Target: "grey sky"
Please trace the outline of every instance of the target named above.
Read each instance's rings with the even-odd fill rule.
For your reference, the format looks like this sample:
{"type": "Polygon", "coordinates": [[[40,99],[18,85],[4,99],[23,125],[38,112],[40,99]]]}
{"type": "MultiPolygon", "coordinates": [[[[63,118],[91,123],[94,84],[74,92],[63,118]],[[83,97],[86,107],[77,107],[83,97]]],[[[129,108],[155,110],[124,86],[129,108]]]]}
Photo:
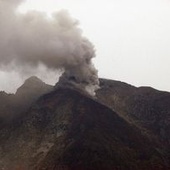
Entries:
{"type": "MultiPolygon", "coordinates": [[[[70,3],[70,0],[43,0],[43,2],[39,0],[28,0],[27,4],[21,8],[21,12],[29,8],[33,9],[44,10],[48,12],[58,10],[62,8],[68,9],[71,15],[80,21],[80,26],[83,30],[84,34],[92,41],[96,49],[96,57],[94,60],[95,65],[99,72],[99,76],[102,77],[123,81],[138,86],[151,86],[158,89],[170,91],[170,45],[170,0],[118,0],[100,0],[100,3],[96,0],[72,0],[70,3]]],[[[8,73],[0,72],[0,90],[12,91],[27,77],[19,77],[17,73],[8,73]]],[[[48,82],[53,83],[56,81],[57,77],[52,72],[50,76],[45,72],[41,70],[44,73],[38,75],[48,82]]]]}

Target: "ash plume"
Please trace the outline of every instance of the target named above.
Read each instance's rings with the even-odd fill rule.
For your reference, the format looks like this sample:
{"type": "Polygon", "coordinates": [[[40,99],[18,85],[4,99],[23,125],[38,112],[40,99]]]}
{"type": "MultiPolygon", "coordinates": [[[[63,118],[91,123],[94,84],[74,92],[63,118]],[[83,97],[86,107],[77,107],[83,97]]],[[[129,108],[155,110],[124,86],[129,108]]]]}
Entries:
{"type": "MultiPolygon", "coordinates": [[[[71,18],[68,12],[64,10],[60,11],[57,13],[53,14],[52,18],[48,18],[44,13],[35,11],[31,11],[24,14],[17,12],[18,6],[24,1],[20,0],[0,0],[0,69],[4,70],[10,67],[20,70],[23,70],[29,68],[33,69],[37,68],[39,64],[43,64],[49,69],[55,70],[58,69],[63,70],[64,74],[62,75],[69,81],[71,77],[73,82],[82,87],[92,94],[98,86],[99,82],[98,80],[97,71],[94,66],[92,62],[92,58],[95,57],[95,51],[93,45],[86,38],[82,36],[82,30],[78,27],[78,23],[76,19],[71,18]]],[[[24,74],[24,71],[20,71],[21,74],[24,74]]]]}

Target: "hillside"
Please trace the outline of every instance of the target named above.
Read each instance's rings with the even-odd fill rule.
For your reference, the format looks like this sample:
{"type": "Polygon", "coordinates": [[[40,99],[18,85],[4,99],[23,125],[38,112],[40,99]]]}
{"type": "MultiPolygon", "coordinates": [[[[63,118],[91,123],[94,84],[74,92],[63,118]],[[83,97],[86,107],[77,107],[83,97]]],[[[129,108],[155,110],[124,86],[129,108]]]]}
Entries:
{"type": "Polygon", "coordinates": [[[165,168],[163,156],[156,148],[156,144],[150,143],[146,136],[142,135],[138,129],[125,121],[110,109],[92,99],[85,96],[77,91],[70,89],[62,89],[60,88],[55,91],[41,97],[35,105],[30,109],[22,120],[17,120],[8,128],[1,130],[1,155],[1,170],[3,166],[6,169],[10,168],[15,169],[19,166],[23,169],[46,169],[48,170],[57,169],[62,166],[68,169],[84,169],[100,169],[104,170],[117,169],[151,169],[156,167],[165,168]]]}
{"type": "MultiPolygon", "coordinates": [[[[156,90],[150,87],[141,87],[137,88],[128,84],[122,82],[110,80],[102,79],[101,78],[100,83],[101,88],[98,90],[97,94],[98,100],[113,110],[114,110],[122,117],[127,121],[132,124],[141,129],[143,133],[147,134],[153,140],[158,140],[161,145],[165,147],[165,150],[169,151],[170,145],[170,93],[156,90]]],[[[169,157],[170,160],[170,153],[168,153],[169,157]]]]}
{"type": "Polygon", "coordinates": [[[34,76],[32,78],[25,81],[24,85],[20,87],[15,95],[11,95],[1,92],[0,96],[5,105],[11,106],[8,99],[18,97],[17,103],[20,108],[15,110],[14,118],[9,121],[10,123],[5,126],[1,126],[0,133],[0,169],[7,170],[61,170],[142,170],[168,170],[170,164],[168,136],[169,130],[164,127],[169,127],[168,115],[170,110],[169,105],[169,93],[160,91],[147,87],[137,88],[125,83],[111,80],[101,79],[100,84],[101,88],[97,91],[97,95],[95,98],[79,89],[73,87],[75,86],[63,85],[60,81],[53,90],[52,86],[47,86],[34,76]],[[166,139],[162,138],[160,128],[164,130],[166,139]],[[166,125],[159,122],[167,121],[166,125]],[[43,89],[49,89],[43,92],[43,89]]]}

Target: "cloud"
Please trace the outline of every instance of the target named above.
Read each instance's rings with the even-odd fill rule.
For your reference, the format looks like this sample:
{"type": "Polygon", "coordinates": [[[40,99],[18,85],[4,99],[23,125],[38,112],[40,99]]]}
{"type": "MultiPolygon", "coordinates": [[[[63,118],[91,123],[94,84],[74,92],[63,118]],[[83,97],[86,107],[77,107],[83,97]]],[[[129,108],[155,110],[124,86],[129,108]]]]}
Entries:
{"type": "Polygon", "coordinates": [[[82,30],[78,27],[78,23],[76,19],[71,18],[68,12],[64,10],[60,11],[56,13],[49,19],[44,13],[35,11],[30,11],[25,14],[21,14],[16,10],[22,1],[20,0],[0,0],[0,41],[0,68],[3,70],[11,68],[19,71],[20,69],[20,74],[24,74],[23,70],[30,69],[35,69],[41,64],[45,66],[49,69],[57,69],[64,70],[65,74],[68,78],[70,77],[74,77],[76,83],[80,85],[94,87],[93,92],[98,85],[98,80],[97,71],[94,66],[92,62],[92,58],[95,57],[95,53],[94,46],[90,43],[88,39],[82,36],[82,30]]]}

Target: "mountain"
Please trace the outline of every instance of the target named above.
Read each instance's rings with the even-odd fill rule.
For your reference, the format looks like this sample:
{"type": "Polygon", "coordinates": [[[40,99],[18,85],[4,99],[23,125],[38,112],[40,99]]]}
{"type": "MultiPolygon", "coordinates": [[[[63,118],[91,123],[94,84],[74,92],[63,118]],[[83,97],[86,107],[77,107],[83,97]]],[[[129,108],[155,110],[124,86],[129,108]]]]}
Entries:
{"type": "Polygon", "coordinates": [[[156,167],[165,168],[164,158],[162,153],[156,149],[157,145],[154,143],[150,143],[147,137],[141,134],[140,130],[127,122],[110,109],[90,97],[86,96],[78,91],[71,89],[59,88],[52,92],[41,97],[21,120],[15,120],[11,126],[0,131],[1,139],[1,150],[0,154],[1,160],[1,169],[15,169],[19,168],[23,169],[45,169],[47,170],[58,169],[62,167],[69,170],[73,169],[77,170],[96,169],[108,170],[115,169],[152,169],[156,167]]]}
{"type": "Polygon", "coordinates": [[[0,123],[1,121],[0,127],[4,124],[10,120],[14,118],[21,113],[26,111],[38,98],[44,94],[49,92],[53,90],[53,86],[45,84],[43,81],[38,78],[34,76],[33,76],[29,78],[28,78],[21,87],[18,88],[16,93],[14,94],[8,94],[5,92],[0,92],[0,100],[1,104],[0,111],[0,123]]]}
{"type": "MultiPolygon", "coordinates": [[[[29,103],[29,108],[22,111],[18,109],[19,115],[15,109],[16,118],[12,119],[9,124],[0,129],[0,169],[9,170],[93,170],[167,170],[170,168],[169,145],[167,140],[163,139],[159,130],[154,129],[164,128],[164,124],[157,124],[158,121],[167,121],[167,125],[169,128],[167,117],[170,110],[168,100],[169,92],[161,92],[148,87],[137,88],[122,82],[104,79],[100,79],[100,88],[97,92],[95,98],[72,85],[59,82],[59,85],[46,91],[46,94],[36,95],[37,88],[42,84],[41,80],[37,80],[34,76],[31,80],[25,81],[24,85],[20,87],[14,96],[27,96],[33,101],[29,103]],[[152,107],[153,111],[150,111],[152,107]],[[159,120],[157,117],[159,114],[159,120]]],[[[5,103],[5,96],[9,95],[2,91],[2,95],[5,103]]],[[[170,130],[165,128],[165,132],[167,135],[170,130]]]]}

